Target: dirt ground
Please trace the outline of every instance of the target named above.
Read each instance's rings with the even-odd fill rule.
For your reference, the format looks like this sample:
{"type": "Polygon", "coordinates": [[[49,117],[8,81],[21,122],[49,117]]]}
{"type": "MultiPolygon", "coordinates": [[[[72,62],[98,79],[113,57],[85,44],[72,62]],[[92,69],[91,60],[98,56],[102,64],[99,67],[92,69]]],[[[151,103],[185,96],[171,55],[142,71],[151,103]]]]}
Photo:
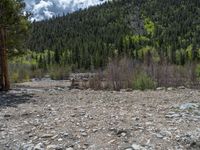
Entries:
{"type": "Polygon", "coordinates": [[[161,89],[153,91],[132,91],[126,92],[126,90],[116,91],[101,91],[87,90],[69,89],[70,81],[35,81],[16,85],[13,90],[7,93],[0,93],[0,150],[80,150],[84,149],[89,150],[179,150],[184,150],[189,149],[200,150],[200,91],[188,89],[161,89]]]}

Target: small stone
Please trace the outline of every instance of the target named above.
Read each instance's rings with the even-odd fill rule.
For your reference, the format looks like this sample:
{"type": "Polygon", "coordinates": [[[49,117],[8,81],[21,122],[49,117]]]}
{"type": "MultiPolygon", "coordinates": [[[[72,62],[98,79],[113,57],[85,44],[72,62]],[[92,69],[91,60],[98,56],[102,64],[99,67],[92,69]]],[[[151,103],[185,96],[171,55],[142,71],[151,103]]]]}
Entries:
{"type": "Polygon", "coordinates": [[[61,146],[57,145],[48,145],[47,148],[47,150],[63,150],[63,148],[61,146]]]}
{"type": "Polygon", "coordinates": [[[120,129],[120,130],[115,131],[118,136],[125,136],[127,133],[128,132],[124,129],[120,129]]]}
{"type": "Polygon", "coordinates": [[[133,149],[129,143],[123,143],[121,144],[117,147],[121,150],[121,149],[124,150],[133,150],[133,149]]]}
{"type": "Polygon", "coordinates": [[[9,114],[5,114],[4,117],[6,118],[10,118],[12,116],[9,114]]]}
{"type": "Polygon", "coordinates": [[[115,142],[117,140],[114,139],[110,141],[109,140],[108,144],[111,144],[115,142]]]}
{"type": "Polygon", "coordinates": [[[84,132],[80,134],[83,136],[87,136],[87,134],[88,133],[84,132]]]}
{"type": "Polygon", "coordinates": [[[54,136],[53,134],[45,134],[40,137],[42,138],[50,138],[54,136]]]}
{"type": "Polygon", "coordinates": [[[174,88],[172,87],[168,87],[167,90],[170,91],[174,90],[174,88]]]}
{"type": "Polygon", "coordinates": [[[162,139],[164,136],[160,134],[156,134],[156,137],[162,139]]]}
{"type": "Polygon", "coordinates": [[[197,142],[195,141],[191,143],[189,147],[194,150],[199,150],[200,148],[200,142],[199,141],[197,142]]]}
{"type": "Polygon", "coordinates": [[[182,104],[180,107],[181,110],[191,109],[195,109],[199,107],[200,107],[200,103],[199,105],[195,103],[184,103],[186,104],[182,104]]]}
{"type": "Polygon", "coordinates": [[[68,135],[69,137],[69,133],[64,133],[63,136],[65,139],[68,135]]]}
{"type": "Polygon", "coordinates": [[[152,125],[154,123],[150,122],[147,122],[144,124],[148,125],[152,125]]]}
{"type": "Polygon", "coordinates": [[[58,139],[59,143],[60,142],[64,140],[61,138],[58,139]]]}
{"type": "Polygon", "coordinates": [[[71,147],[67,148],[65,149],[67,150],[75,150],[71,147]]]}
{"type": "Polygon", "coordinates": [[[130,147],[131,148],[127,148],[124,150],[134,150],[134,149],[130,147]]]}
{"type": "Polygon", "coordinates": [[[94,133],[98,131],[98,129],[94,129],[92,130],[94,133]]]}
{"type": "Polygon", "coordinates": [[[124,131],[122,134],[121,132],[121,136],[124,136],[122,137],[126,136],[126,134],[124,131]]]}
{"type": "Polygon", "coordinates": [[[50,138],[53,140],[56,139],[58,136],[59,135],[56,135],[50,138]]]}
{"type": "Polygon", "coordinates": [[[81,129],[78,131],[82,132],[85,132],[85,129],[81,129]]]}
{"type": "Polygon", "coordinates": [[[76,116],[76,114],[72,114],[69,116],[74,117],[76,116]]]}
{"type": "Polygon", "coordinates": [[[164,116],[167,118],[173,118],[182,117],[182,115],[174,112],[170,112],[166,115],[164,116]]]}
{"type": "Polygon", "coordinates": [[[139,145],[137,144],[132,144],[132,148],[135,150],[139,150],[143,148],[139,145]]]}
{"type": "Polygon", "coordinates": [[[44,148],[44,144],[42,143],[38,143],[34,148],[34,150],[46,150],[44,148]]]}
{"type": "Polygon", "coordinates": [[[34,144],[24,144],[23,146],[22,144],[22,149],[25,150],[32,150],[34,148],[34,144]]]}
{"type": "Polygon", "coordinates": [[[179,86],[178,89],[185,89],[185,87],[183,86],[179,86]]]}
{"type": "Polygon", "coordinates": [[[140,119],[141,118],[137,117],[136,116],[135,121],[139,121],[140,119]]]}
{"type": "Polygon", "coordinates": [[[162,87],[157,87],[156,90],[161,91],[159,90],[164,90],[166,88],[162,87]]]}

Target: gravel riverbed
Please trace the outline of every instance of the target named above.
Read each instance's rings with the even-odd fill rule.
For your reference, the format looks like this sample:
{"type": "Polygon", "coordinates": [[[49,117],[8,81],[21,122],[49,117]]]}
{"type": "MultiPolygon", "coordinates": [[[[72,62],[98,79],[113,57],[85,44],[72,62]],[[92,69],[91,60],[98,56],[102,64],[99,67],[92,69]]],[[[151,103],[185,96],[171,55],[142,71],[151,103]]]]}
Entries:
{"type": "Polygon", "coordinates": [[[124,90],[118,91],[101,91],[87,90],[69,89],[69,81],[35,81],[16,85],[12,90],[6,93],[0,93],[0,150],[188,150],[200,150],[200,91],[189,89],[177,89],[169,88],[168,90],[160,88],[159,90],[151,91],[128,91],[124,90]]]}

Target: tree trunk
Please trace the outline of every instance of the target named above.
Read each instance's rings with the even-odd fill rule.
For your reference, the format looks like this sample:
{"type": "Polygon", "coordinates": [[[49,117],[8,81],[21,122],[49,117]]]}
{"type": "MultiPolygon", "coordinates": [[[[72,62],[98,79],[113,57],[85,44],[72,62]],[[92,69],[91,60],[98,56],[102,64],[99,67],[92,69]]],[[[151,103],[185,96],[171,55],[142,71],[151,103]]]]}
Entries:
{"type": "Polygon", "coordinates": [[[8,74],[8,65],[7,58],[8,60],[7,56],[6,43],[6,35],[5,28],[0,28],[0,58],[1,56],[0,61],[0,66],[1,64],[0,69],[1,67],[0,72],[1,70],[0,74],[1,78],[0,79],[1,89],[5,91],[9,90],[10,88],[10,84],[8,74]]]}
{"type": "Polygon", "coordinates": [[[3,58],[2,60],[3,56],[2,58],[3,53],[2,55],[3,49],[3,45],[2,32],[2,28],[0,28],[0,90],[2,90],[5,85],[4,86],[4,82],[3,75],[4,77],[3,72],[3,68],[2,70],[3,67],[2,62],[3,58]]]}

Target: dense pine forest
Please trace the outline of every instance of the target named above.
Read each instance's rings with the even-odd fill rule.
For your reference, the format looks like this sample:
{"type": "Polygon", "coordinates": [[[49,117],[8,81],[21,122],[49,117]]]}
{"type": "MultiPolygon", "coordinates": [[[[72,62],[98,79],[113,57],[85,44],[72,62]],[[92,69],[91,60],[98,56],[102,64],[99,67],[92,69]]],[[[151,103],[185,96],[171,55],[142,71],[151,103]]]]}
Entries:
{"type": "Polygon", "coordinates": [[[174,64],[183,65],[189,62],[200,60],[200,0],[124,0],[122,1],[117,1],[109,2],[99,6],[93,7],[60,17],[55,17],[51,19],[38,22],[33,22],[30,34],[26,41],[27,47],[30,50],[43,52],[44,50],[53,51],[55,56],[50,58],[47,57],[42,58],[43,64],[46,63],[68,64],[74,68],[84,69],[88,70],[92,68],[102,68],[107,64],[110,58],[127,56],[141,62],[152,60],[162,63],[164,61],[174,64]]]}

